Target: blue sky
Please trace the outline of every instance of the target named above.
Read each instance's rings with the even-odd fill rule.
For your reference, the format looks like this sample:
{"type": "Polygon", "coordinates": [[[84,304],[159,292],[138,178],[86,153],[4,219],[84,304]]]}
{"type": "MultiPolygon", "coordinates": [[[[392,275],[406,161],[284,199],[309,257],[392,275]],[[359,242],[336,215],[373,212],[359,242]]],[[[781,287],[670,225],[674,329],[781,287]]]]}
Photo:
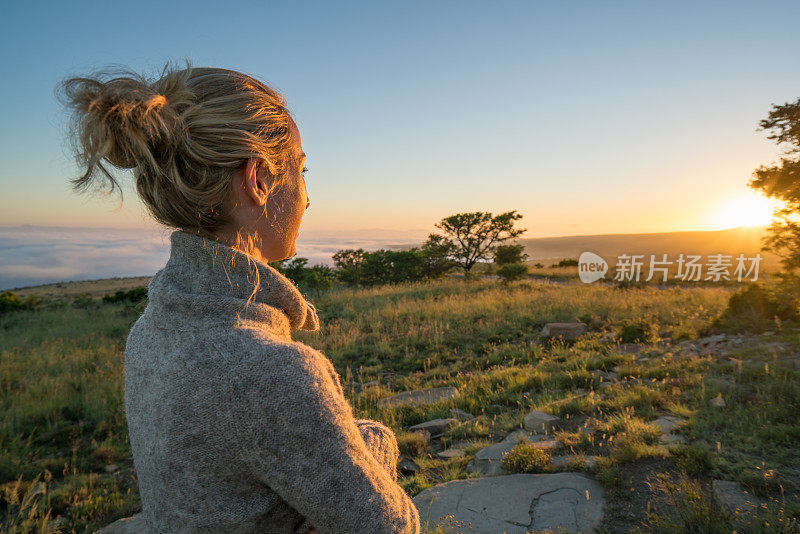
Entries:
{"type": "Polygon", "coordinates": [[[196,2],[127,2],[9,3],[0,24],[4,79],[0,87],[0,227],[24,224],[59,226],[133,227],[150,225],[132,192],[118,211],[114,200],[71,194],[67,181],[76,174],[65,137],[65,117],[53,94],[60,79],[116,63],[152,73],[169,60],[237,69],[259,77],[283,92],[299,124],[308,161],[307,183],[311,202],[300,236],[326,233],[424,236],[440,218],[462,211],[521,211],[526,237],[711,228],[715,212],[736,218],[751,170],[776,158],[779,149],[755,128],[772,105],[800,98],[800,8],[796,3],[678,2],[363,2],[196,2]]]}

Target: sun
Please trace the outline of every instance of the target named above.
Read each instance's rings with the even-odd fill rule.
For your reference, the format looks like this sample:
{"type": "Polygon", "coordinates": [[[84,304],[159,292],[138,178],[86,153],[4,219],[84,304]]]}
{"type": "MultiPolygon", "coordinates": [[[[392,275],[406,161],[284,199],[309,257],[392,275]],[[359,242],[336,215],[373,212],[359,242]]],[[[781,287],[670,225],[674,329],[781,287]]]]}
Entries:
{"type": "Polygon", "coordinates": [[[718,205],[711,213],[709,218],[710,226],[715,229],[723,229],[747,226],[765,226],[771,222],[774,210],[779,206],[780,202],[755,193],[744,193],[736,196],[730,197],[718,205]]]}

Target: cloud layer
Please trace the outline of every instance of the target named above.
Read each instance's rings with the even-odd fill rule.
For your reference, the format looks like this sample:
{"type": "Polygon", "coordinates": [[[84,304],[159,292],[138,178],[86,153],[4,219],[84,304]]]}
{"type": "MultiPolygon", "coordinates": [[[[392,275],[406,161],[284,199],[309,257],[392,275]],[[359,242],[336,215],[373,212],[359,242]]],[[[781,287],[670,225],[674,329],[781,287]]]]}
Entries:
{"type": "MultiPolygon", "coordinates": [[[[64,281],[92,280],[101,278],[151,275],[163,267],[169,256],[169,229],[61,228],[57,227],[21,226],[17,227],[0,227],[0,290],[64,281]]],[[[297,256],[309,258],[309,265],[332,264],[332,254],[344,248],[362,248],[369,250],[407,246],[416,241],[408,237],[387,232],[365,232],[362,237],[338,234],[301,236],[297,243],[297,256]]]]}

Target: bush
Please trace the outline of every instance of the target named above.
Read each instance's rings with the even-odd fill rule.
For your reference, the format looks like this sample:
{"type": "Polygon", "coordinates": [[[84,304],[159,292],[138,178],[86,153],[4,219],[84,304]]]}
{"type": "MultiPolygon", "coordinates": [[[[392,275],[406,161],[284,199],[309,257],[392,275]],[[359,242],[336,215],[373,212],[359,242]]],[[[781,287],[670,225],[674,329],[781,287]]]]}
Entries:
{"type": "Polygon", "coordinates": [[[577,259],[563,259],[557,263],[552,264],[552,267],[557,268],[567,267],[578,266],[579,263],[577,259]]]}
{"type": "Polygon", "coordinates": [[[540,473],[550,464],[550,454],[547,450],[535,447],[532,443],[522,442],[514,448],[503,455],[501,461],[501,466],[506,470],[513,473],[540,473]]]}
{"type": "Polygon", "coordinates": [[[87,293],[82,294],[77,296],[72,300],[72,305],[77,308],[82,308],[84,309],[89,308],[95,305],[95,300],[91,295],[87,293]]]}
{"type": "Polygon", "coordinates": [[[323,292],[332,289],[336,274],[333,268],[323,265],[316,265],[312,267],[307,267],[308,259],[301,257],[295,257],[290,261],[284,260],[268,262],[270,265],[290,280],[297,286],[302,289],[313,291],[318,296],[323,292]]]}
{"type": "Polygon", "coordinates": [[[758,284],[752,282],[744,289],[731,296],[726,309],[711,325],[711,330],[721,330],[731,333],[739,333],[748,332],[757,333],[777,328],[781,321],[796,319],[797,315],[796,301],[792,296],[792,292],[781,292],[777,296],[775,291],[770,291],[758,284]]]}
{"type": "Polygon", "coordinates": [[[658,338],[658,328],[656,324],[650,320],[646,319],[637,319],[635,320],[626,320],[621,324],[620,339],[620,343],[654,343],[658,338]]]}
{"type": "Polygon", "coordinates": [[[147,287],[142,286],[125,291],[123,290],[118,291],[113,294],[107,294],[101,299],[105,303],[120,303],[118,302],[137,303],[147,299],[147,287]]]}
{"type": "Polygon", "coordinates": [[[18,295],[10,291],[6,291],[0,294],[0,313],[4,313],[12,311],[26,309],[26,304],[22,302],[18,295]]]}
{"type": "Polygon", "coordinates": [[[524,245],[516,244],[514,245],[500,245],[495,248],[494,259],[494,263],[498,265],[504,265],[520,263],[524,262],[528,256],[524,251],[525,250],[524,245]]]}
{"type": "Polygon", "coordinates": [[[444,256],[442,251],[431,245],[427,245],[421,249],[416,247],[403,251],[397,251],[381,249],[373,252],[366,252],[362,249],[350,249],[340,250],[332,256],[336,267],[335,274],[344,284],[353,285],[371,286],[382,284],[416,281],[439,278],[451,270],[454,264],[444,256]]]}
{"type": "Polygon", "coordinates": [[[520,263],[501,264],[496,273],[506,282],[523,279],[527,275],[528,271],[527,265],[520,263]]]}

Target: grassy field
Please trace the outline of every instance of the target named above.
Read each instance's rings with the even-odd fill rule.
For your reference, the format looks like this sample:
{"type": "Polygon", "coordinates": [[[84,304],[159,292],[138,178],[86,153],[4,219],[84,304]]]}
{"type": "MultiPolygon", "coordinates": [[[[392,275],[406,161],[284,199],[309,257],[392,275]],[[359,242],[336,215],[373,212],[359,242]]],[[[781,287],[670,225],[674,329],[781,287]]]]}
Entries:
{"type": "MultiPolygon", "coordinates": [[[[395,430],[403,453],[420,465],[419,473],[401,478],[401,484],[412,495],[439,482],[471,476],[466,469],[471,455],[517,428],[531,408],[559,415],[566,423],[557,435],[569,451],[569,463],[556,467],[520,447],[508,464],[513,471],[584,470],[594,474],[606,488],[605,531],[730,532],[736,525],[740,532],[799,532],[800,488],[800,341],[797,325],[779,323],[770,335],[728,336],[732,342],[713,347],[691,342],[704,334],[726,305],[734,287],[617,288],[598,285],[549,285],[530,280],[504,285],[495,280],[450,280],[364,289],[336,289],[316,300],[323,327],[320,333],[297,332],[294,337],[324,352],[335,364],[357,416],[381,420],[395,430]],[[763,500],[765,506],[741,520],[728,516],[712,499],[710,485],[713,479],[736,480],[763,500]],[[456,386],[460,394],[451,401],[423,408],[379,408],[377,400],[401,391],[436,386],[456,386]],[[477,416],[451,430],[443,440],[429,443],[406,430],[409,425],[448,415],[453,407],[477,416]],[[541,327],[548,322],[577,320],[586,322],[591,331],[573,345],[551,344],[540,338],[541,327]],[[684,444],[664,445],[651,421],[664,414],[679,417],[684,444]],[[468,452],[465,457],[444,460],[435,455],[441,448],[458,447],[468,452]],[[602,385],[601,373],[614,370],[621,378],[602,385]],[[727,406],[718,409],[711,401],[721,394],[727,406]],[[620,346],[619,333],[638,344],[620,346]]],[[[93,302],[82,299],[45,303],[41,309],[0,315],[0,515],[2,532],[86,532],[140,509],[123,412],[123,350],[127,332],[144,305],[93,302]]]]}

